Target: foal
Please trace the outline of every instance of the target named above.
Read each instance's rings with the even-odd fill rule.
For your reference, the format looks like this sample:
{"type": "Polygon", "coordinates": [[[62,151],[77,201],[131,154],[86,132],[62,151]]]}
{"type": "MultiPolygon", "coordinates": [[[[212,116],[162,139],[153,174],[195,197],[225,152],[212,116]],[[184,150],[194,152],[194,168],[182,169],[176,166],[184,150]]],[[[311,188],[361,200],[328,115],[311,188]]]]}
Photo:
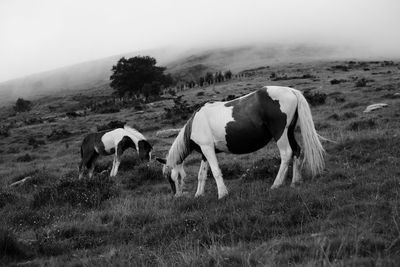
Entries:
{"type": "Polygon", "coordinates": [[[277,143],[281,158],[279,171],[271,188],[274,188],[281,186],[287,174],[289,163],[293,159],[293,173],[292,186],[301,181],[300,170],[301,166],[300,157],[300,147],[295,140],[294,131],[297,123],[299,124],[302,136],[304,149],[304,161],[313,175],[321,173],[324,167],[324,150],[319,140],[320,136],[316,132],[308,103],[300,91],[289,87],[267,86],[254,92],[230,101],[222,102],[207,103],[197,111],[193,115],[181,130],[171,147],[165,159],[156,159],[164,164],[163,169],[164,175],[168,177],[173,192],[177,197],[181,194],[186,174],[183,168],[183,160],[194,150],[199,152],[203,155],[198,176],[198,185],[195,197],[203,195],[208,170],[210,166],[217,185],[219,198],[224,197],[228,192],[223,180],[222,174],[217,161],[216,153],[223,152],[235,154],[251,153],[264,147],[273,138],[277,143]]]}
{"type": "Polygon", "coordinates": [[[148,161],[151,159],[151,155],[152,147],[141,133],[134,129],[126,125],[122,128],[118,128],[111,131],[105,131],[88,134],[84,139],[81,146],[81,162],[79,166],[79,179],[83,178],[84,168],[89,169],[89,177],[92,178],[96,160],[99,155],[109,155],[114,154],[113,166],[110,173],[110,177],[116,176],[120,164],[120,160],[123,153],[127,148],[132,148],[137,151],[140,159],[148,161]]]}

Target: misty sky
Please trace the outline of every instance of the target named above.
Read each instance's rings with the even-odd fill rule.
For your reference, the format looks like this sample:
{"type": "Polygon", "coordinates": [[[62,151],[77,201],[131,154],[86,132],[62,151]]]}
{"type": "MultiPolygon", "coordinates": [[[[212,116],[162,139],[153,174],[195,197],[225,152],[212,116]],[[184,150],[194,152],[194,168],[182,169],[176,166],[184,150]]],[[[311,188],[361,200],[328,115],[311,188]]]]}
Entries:
{"type": "Polygon", "coordinates": [[[139,1],[125,0],[0,0],[0,82],[13,78],[85,61],[138,50],[166,47],[197,48],[195,47],[238,45],[259,42],[306,42],[326,44],[354,45],[369,49],[377,55],[400,56],[400,0],[394,0],[225,0],[143,0],[139,1]]]}

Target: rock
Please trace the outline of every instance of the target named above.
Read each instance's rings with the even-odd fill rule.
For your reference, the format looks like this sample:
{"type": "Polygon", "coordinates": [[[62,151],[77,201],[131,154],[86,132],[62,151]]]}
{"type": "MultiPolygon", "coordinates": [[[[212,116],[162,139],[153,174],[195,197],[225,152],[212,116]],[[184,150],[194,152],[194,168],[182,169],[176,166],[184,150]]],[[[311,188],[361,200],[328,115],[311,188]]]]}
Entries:
{"type": "Polygon", "coordinates": [[[367,113],[374,110],[383,108],[384,107],[388,106],[388,104],[384,103],[378,103],[374,104],[367,106],[367,108],[362,112],[367,113]]]}
{"type": "Polygon", "coordinates": [[[28,176],[20,180],[9,185],[11,187],[18,186],[23,184],[33,178],[30,176],[28,176]]]}
{"type": "Polygon", "coordinates": [[[160,138],[167,138],[177,136],[179,132],[182,129],[165,129],[167,130],[163,130],[157,131],[156,136],[160,138]]]}

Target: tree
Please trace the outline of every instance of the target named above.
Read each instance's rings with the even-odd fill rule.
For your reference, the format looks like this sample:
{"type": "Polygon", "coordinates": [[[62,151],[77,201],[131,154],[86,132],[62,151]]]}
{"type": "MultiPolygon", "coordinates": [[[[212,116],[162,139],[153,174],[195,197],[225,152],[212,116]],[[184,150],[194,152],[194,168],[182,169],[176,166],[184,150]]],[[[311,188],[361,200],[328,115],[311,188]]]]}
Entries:
{"type": "Polygon", "coordinates": [[[159,82],[162,86],[166,87],[172,84],[172,79],[171,75],[165,75],[164,72],[166,68],[162,67],[156,66],[156,59],[148,56],[137,56],[132,58],[127,59],[123,57],[119,60],[117,64],[112,67],[112,74],[110,77],[111,82],[110,86],[116,91],[119,96],[123,96],[127,94],[131,96],[134,95],[140,95],[145,84],[151,84],[154,82],[159,82]]]}
{"type": "Polygon", "coordinates": [[[229,70],[224,73],[225,80],[230,80],[232,77],[232,72],[229,70]]]}
{"type": "Polygon", "coordinates": [[[204,77],[200,77],[199,80],[199,86],[202,87],[203,86],[205,82],[205,78],[204,77]]]}
{"type": "Polygon", "coordinates": [[[211,72],[207,72],[205,78],[205,80],[209,85],[213,83],[214,79],[213,74],[211,72]]]}
{"type": "Polygon", "coordinates": [[[144,84],[143,88],[142,89],[142,93],[146,99],[151,96],[157,96],[160,94],[161,90],[161,86],[160,82],[152,82],[151,84],[149,83],[144,84]]]}

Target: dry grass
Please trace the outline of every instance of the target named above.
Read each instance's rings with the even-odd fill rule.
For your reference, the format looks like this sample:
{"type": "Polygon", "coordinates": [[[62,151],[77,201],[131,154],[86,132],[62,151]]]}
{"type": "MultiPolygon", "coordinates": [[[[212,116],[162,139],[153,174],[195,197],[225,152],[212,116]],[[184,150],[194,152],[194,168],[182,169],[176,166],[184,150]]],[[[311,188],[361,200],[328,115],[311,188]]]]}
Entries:
{"type": "MultiPolygon", "coordinates": [[[[182,94],[189,106],[208,100],[218,100],[233,95],[239,96],[272,82],[267,79],[274,72],[297,78],[279,81],[279,85],[291,86],[323,98],[318,106],[312,107],[315,121],[321,135],[336,142],[324,144],[327,150],[326,171],[314,180],[304,172],[304,183],[298,188],[283,187],[273,191],[269,189],[279,167],[279,158],[275,143],[251,155],[219,155],[220,163],[230,194],[226,199],[218,201],[215,183],[209,174],[205,197],[193,199],[200,160],[199,154],[193,154],[186,160],[187,182],[185,189],[186,195],[178,199],[172,198],[168,183],[162,179],[160,166],[155,163],[141,165],[131,151],[124,156],[118,176],[110,180],[106,174],[97,174],[93,180],[76,181],[80,142],[84,135],[111,121],[123,121],[142,130],[153,144],[156,156],[164,156],[173,139],[158,139],[155,135],[156,130],[173,127],[164,118],[164,107],[173,108],[174,102],[167,100],[149,105],[144,113],[139,113],[132,107],[110,114],[90,114],[86,117],[64,118],[66,110],[79,105],[73,96],[46,98],[35,103],[32,112],[47,113],[49,104],[55,106],[54,116],[60,116],[50,123],[13,125],[9,136],[1,138],[0,183],[0,222],[5,230],[0,232],[0,246],[6,247],[0,256],[3,264],[18,263],[53,266],[68,265],[104,266],[115,265],[207,266],[312,265],[395,265],[400,259],[400,184],[399,180],[400,142],[399,99],[389,97],[397,87],[400,76],[397,65],[389,65],[366,62],[317,62],[308,64],[292,64],[254,70],[251,77],[244,77],[211,87],[190,89],[182,94]],[[362,112],[366,105],[384,101],[389,104],[387,108],[366,114],[362,112]],[[32,177],[30,182],[21,187],[9,188],[9,184],[28,176],[32,177]],[[65,128],[70,134],[53,140],[46,137],[65,128]],[[358,87],[354,77],[364,77],[367,81],[366,86],[358,87]],[[37,146],[32,145],[32,138],[46,141],[37,146]]],[[[101,158],[97,168],[99,172],[110,168],[111,158],[101,158]]],[[[1,118],[3,122],[20,121],[21,115],[1,118]]],[[[181,126],[183,121],[178,120],[174,128],[181,126]]]]}

